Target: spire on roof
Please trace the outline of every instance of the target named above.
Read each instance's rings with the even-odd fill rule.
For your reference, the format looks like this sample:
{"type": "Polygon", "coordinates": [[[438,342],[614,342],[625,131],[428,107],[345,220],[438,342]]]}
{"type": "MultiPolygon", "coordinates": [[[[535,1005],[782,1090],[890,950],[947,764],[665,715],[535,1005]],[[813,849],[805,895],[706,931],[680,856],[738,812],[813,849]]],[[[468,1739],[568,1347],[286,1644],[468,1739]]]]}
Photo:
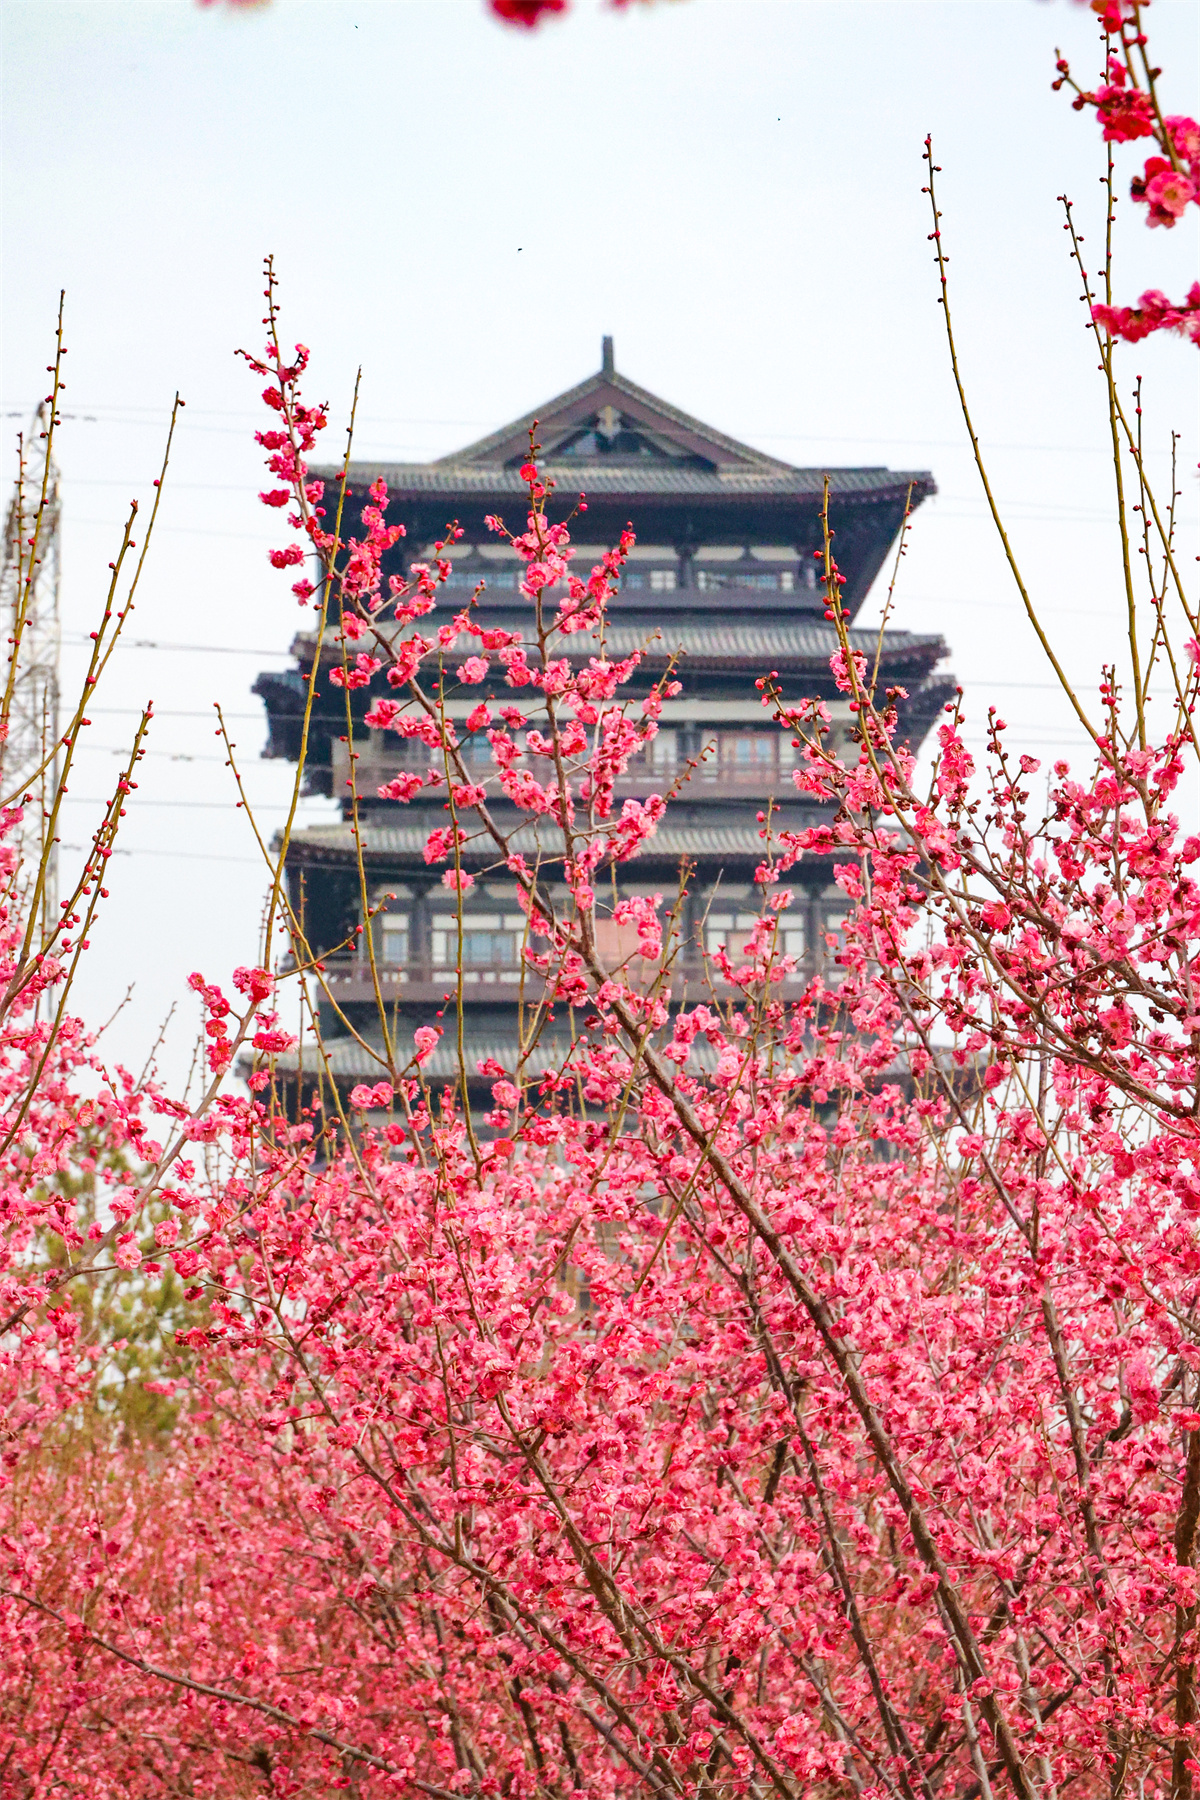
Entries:
{"type": "Polygon", "coordinates": [[[615,362],[613,345],[614,341],[612,336],[607,335],[602,338],[602,374],[609,376],[615,374],[615,362]]]}

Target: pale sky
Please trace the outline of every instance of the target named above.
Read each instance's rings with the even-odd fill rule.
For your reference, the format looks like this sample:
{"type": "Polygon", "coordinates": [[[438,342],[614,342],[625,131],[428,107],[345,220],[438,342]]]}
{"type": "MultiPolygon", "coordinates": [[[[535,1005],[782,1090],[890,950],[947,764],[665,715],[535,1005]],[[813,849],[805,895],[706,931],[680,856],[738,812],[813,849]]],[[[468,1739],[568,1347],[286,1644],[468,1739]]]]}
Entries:
{"type": "MultiPolygon", "coordinates": [[[[221,980],[255,953],[264,880],[209,723],[214,699],[229,709],[264,828],[280,823],[290,768],[258,760],[265,729],[250,686],[259,668],[282,665],[302,614],[264,553],[279,533],[260,505],[257,385],[232,353],[261,339],[261,256],[273,250],[282,279],[286,331],[313,347],[310,395],[333,403],[332,456],[359,364],[364,372],[356,455],[417,459],[450,451],[581,379],[598,366],[602,333],[614,334],[618,369],[715,426],[803,466],[866,463],[933,470],[941,493],[919,513],[894,622],[947,637],[977,725],[994,700],[1024,747],[1050,757],[1078,747],[1024,622],[982,505],[950,379],[922,191],[922,138],[934,132],[961,360],[1018,553],[1070,671],[1087,683],[1120,640],[1102,398],[1056,196],[1071,194],[1092,254],[1100,247],[1102,157],[1094,124],[1049,90],[1058,43],[1088,81],[1097,78],[1093,15],[1070,0],[667,0],[619,13],[590,0],[532,35],[498,25],[478,0],[282,0],[252,11],[181,0],[5,0],[3,12],[2,408],[7,448],[42,391],[59,287],[67,288],[69,367],[63,438],[65,693],[96,612],[127,499],[148,494],[174,389],[189,402],[132,639],[93,713],[92,751],[72,790],[67,844],[83,845],[142,701],[153,696],[158,717],[77,1004],[98,1024],[135,981],[134,999],[109,1032],[110,1053],[139,1068],[169,1005],[179,1000],[164,1067],[179,1073],[196,1032],[187,971],[221,980]]],[[[1121,352],[1125,376],[1146,375],[1148,440],[1163,448],[1178,427],[1186,561],[1196,549],[1197,354],[1175,339],[1121,352]]],[[[1154,286],[1181,295],[1196,274],[1197,226],[1147,233],[1127,200],[1119,209],[1120,299],[1154,286]]],[[[1186,0],[1157,0],[1150,14],[1168,111],[1197,112],[1197,10],[1186,0]]],[[[1121,191],[1138,165],[1131,146],[1120,153],[1121,191]]]]}

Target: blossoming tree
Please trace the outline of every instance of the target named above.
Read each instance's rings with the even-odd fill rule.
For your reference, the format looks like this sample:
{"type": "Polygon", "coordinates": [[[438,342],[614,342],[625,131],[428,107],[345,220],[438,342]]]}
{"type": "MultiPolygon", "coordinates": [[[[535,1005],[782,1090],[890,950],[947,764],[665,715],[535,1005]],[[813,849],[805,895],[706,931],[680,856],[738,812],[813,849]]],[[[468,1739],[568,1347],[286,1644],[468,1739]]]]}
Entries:
{"type": "MultiPolygon", "coordinates": [[[[319,988],[323,974],[273,860],[263,966],[238,971],[242,1010],[199,974],[211,1075],[253,1054],[249,1098],[214,1091],[182,1115],[174,1142],[202,1147],[199,1175],[131,1122],[166,1096],[107,1088],[97,1114],[72,1097],[79,1050],[34,1069],[42,1038],[7,1041],[14,1105],[6,1201],[15,1227],[5,1371],[11,1450],[3,1495],[4,1784],[18,1795],[1191,1796],[1198,1752],[1197,1532],[1200,1526],[1200,843],[1173,810],[1199,751],[1200,614],[1181,567],[1172,496],[1157,495],[1117,381],[1113,336],[1137,334],[1095,301],[1116,450],[1129,642],[1093,698],[1066,687],[1096,759],[1086,772],[1059,761],[1046,778],[990,713],[988,753],[978,769],[963,740],[961,703],[946,714],[923,778],[845,628],[834,537],[821,551],[834,670],[857,723],[852,752],[835,754],[827,708],[760,680],[764,708],[799,751],[796,779],[826,820],[803,834],[762,821],[761,919],[738,955],[712,953],[712,991],[698,1004],[675,985],[676,903],[646,897],[616,903],[639,951],[620,971],[597,952],[601,878],[657,829],[665,803],[615,805],[614,785],[656,730],[661,698],[622,700],[633,664],[567,654],[596,633],[633,537],[584,573],[531,441],[516,561],[531,630],[488,633],[470,606],[437,630],[423,623],[452,568],[455,526],[429,564],[383,591],[381,557],[397,540],[380,483],[356,539],[343,519],[344,482],[322,488],[304,461],[327,421],[301,396],[307,352],[285,352],[271,273],[265,350],[250,358],[272,413],[264,499],[300,540],[271,554],[282,570],[314,551],[319,579],[299,578],[297,599],[338,635],[335,687],[379,685],[372,721],[440,749],[451,817],[429,842],[461,895],[461,844],[480,834],[520,886],[528,960],[548,1002],[579,1021],[569,1055],[536,1082],[463,1068],[435,1093],[425,1077],[435,1029],[387,1035],[380,1081],[289,1115],[272,1074],[291,1045],[264,1007],[281,936],[286,970],[319,988]],[[93,1300],[112,1281],[144,1307],[165,1287],[187,1314],[139,1376],[163,1407],[140,1422],[105,1402],[93,1300]],[[836,979],[780,1000],[788,876],[802,857],[829,858],[847,897],[836,979]],[[448,655],[469,687],[496,668],[523,697],[487,723],[494,767],[466,767],[444,697],[425,671],[448,655]],[[69,1169],[113,1161],[112,1222],[81,1230],[61,1180],[69,1169]],[[554,827],[565,905],[488,801],[554,827]],[[469,1076],[492,1079],[492,1108],[479,1120],[462,1102],[469,1076]]],[[[1162,120],[1136,94],[1142,30],[1134,5],[1106,14],[1109,82],[1085,102],[1115,141],[1142,121],[1184,157],[1190,121],[1162,120]]],[[[931,149],[928,196],[955,379],[958,372],[931,149]]],[[[1180,184],[1148,173],[1145,197],[1173,218],[1180,184]]],[[[1060,668],[1004,538],[1025,606],[1060,668]]]]}

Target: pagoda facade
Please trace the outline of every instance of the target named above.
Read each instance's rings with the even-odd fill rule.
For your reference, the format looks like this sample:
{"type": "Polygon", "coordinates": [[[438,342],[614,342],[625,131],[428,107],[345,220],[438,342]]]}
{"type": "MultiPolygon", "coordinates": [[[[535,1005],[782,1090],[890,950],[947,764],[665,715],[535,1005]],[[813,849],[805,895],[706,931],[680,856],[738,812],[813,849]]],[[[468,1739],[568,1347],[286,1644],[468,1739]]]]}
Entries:
{"type": "MultiPolygon", "coordinates": [[[[406,574],[456,522],[464,530],[426,630],[462,610],[481,583],[480,622],[532,634],[532,607],[520,592],[518,559],[483,523],[490,514],[523,531],[529,489],[520,475],[535,423],[541,473],[555,482],[554,518],[585,493],[588,511],[574,522],[575,570],[585,573],[631,522],[637,539],[608,612],[604,652],[613,661],[641,648],[643,661],[620,696],[637,702],[673,661],[682,692],[663,702],[658,734],[617,785],[615,801],[666,793],[685,775],[661,825],[598,898],[662,893],[671,905],[687,869],[681,947],[672,972],[672,1002],[721,996],[706,953],[725,943],[733,960],[763,905],[752,876],[764,853],[759,816],[769,805],[776,828],[796,830],[820,821],[824,809],[795,790],[791,737],[771,721],[755,679],[773,670],[788,701],[818,695],[831,707],[835,731],[850,731],[850,713],[829,672],[836,641],[817,574],[825,475],[845,608],[852,622],[896,542],[906,510],[936,491],[930,474],[873,468],[802,469],[767,456],[699,422],[618,374],[607,338],[598,374],[465,450],[426,464],[351,463],[345,517],[355,519],[375,479],[388,484],[388,522],[407,528],[384,574],[406,574]]],[[[317,680],[306,763],[308,790],[343,797],[343,820],[296,831],[286,857],[291,897],[313,949],[327,960],[321,1035],[338,1085],[377,1081],[386,1073],[364,1045],[380,1040],[379,993],[403,1061],[416,1026],[433,1022],[462,979],[465,1065],[472,1081],[479,1061],[533,1077],[565,1051],[566,1020],[526,1030],[537,997],[523,958],[527,922],[492,839],[470,836],[460,854],[476,881],[462,903],[423,858],[429,832],[445,824],[444,788],[428,787],[408,806],[377,797],[377,789],[405,768],[429,767],[430,749],[362,722],[384,680],[353,692],[354,743],[347,742],[345,694],[326,679],[341,652],[304,634],[294,641],[295,668],[258,677],[270,724],[266,756],[297,758],[308,680],[317,680]],[[354,754],[368,921],[348,800],[349,755],[354,754]],[[375,972],[364,947],[339,951],[360,925],[373,934],[375,972]]],[[[953,690],[939,636],[851,630],[851,642],[879,664],[880,687],[902,686],[901,733],[915,750],[953,690]]],[[[783,920],[784,947],[799,963],[787,997],[817,972],[836,980],[836,933],[846,907],[827,862],[805,858],[787,878],[796,898],[783,920]]],[[[522,822],[502,794],[489,789],[489,808],[504,830],[522,824],[514,843],[552,878],[555,829],[522,822]]],[[[483,697],[502,705],[522,701],[496,669],[484,686],[447,690],[446,711],[458,729],[483,697]]],[[[433,1082],[456,1080],[461,1068],[451,1029],[425,1069],[433,1082]]],[[[617,963],[630,953],[619,928],[598,924],[598,946],[617,963]]],[[[588,632],[564,637],[557,652],[585,662],[599,647],[588,632]]],[[[482,731],[464,740],[463,759],[490,773],[490,748],[482,731]]],[[[313,470],[332,483],[340,470],[313,470]]]]}

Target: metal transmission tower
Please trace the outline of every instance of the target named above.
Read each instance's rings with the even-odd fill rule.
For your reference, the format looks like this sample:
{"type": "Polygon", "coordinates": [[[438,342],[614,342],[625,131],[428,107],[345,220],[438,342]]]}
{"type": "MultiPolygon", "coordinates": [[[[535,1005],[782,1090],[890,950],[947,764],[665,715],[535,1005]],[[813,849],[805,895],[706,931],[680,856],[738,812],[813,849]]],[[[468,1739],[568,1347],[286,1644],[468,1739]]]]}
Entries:
{"type": "Polygon", "coordinates": [[[0,572],[0,613],[8,646],[8,664],[3,677],[3,692],[8,704],[8,732],[0,747],[0,784],[4,797],[30,795],[18,839],[27,886],[33,887],[44,849],[48,849],[40,908],[44,923],[55,916],[57,907],[57,853],[55,843],[45,846],[44,835],[58,776],[59,696],[59,602],[61,506],[58,469],[50,449],[50,409],[44,402],[36,413],[27,439],[21,445],[19,473],[6,514],[3,568],[0,572]]]}

